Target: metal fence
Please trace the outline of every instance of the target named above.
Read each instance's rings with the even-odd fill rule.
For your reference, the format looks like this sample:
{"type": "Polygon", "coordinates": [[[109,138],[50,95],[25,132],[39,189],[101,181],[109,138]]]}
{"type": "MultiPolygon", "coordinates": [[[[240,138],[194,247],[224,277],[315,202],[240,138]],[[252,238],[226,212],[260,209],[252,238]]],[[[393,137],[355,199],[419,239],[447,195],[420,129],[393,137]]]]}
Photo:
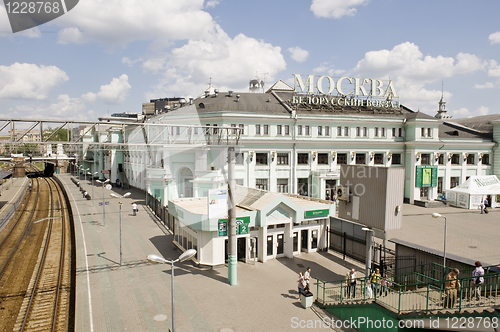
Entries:
{"type": "Polygon", "coordinates": [[[381,278],[378,283],[371,283],[365,278],[358,278],[353,286],[347,285],[346,281],[328,282],[317,279],[317,301],[323,305],[332,305],[344,303],[363,301],[374,301],[382,304],[399,313],[415,311],[424,312],[443,309],[448,310],[461,310],[469,308],[484,307],[492,307],[500,304],[500,273],[485,274],[483,283],[478,285],[474,284],[474,277],[458,278],[461,287],[455,290],[445,289],[445,282],[441,279],[437,279],[418,273],[410,278],[401,276],[400,280],[406,280],[410,283],[404,284],[381,278]]]}
{"type": "Polygon", "coordinates": [[[161,201],[156,198],[150,194],[148,192],[146,195],[146,204],[150,207],[152,211],[169,230],[173,232],[174,228],[173,221],[173,219],[169,216],[167,207],[162,205],[161,201]]]}

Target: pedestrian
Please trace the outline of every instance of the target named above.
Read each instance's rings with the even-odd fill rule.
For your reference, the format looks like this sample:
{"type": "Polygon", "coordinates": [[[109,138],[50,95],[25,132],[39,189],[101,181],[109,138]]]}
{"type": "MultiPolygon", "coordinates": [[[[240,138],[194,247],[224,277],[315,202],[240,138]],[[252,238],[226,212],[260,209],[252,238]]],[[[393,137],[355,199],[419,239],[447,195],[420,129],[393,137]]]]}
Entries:
{"type": "Polygon", "coordinates": [[[137,210],[138,212],[137,205],[135,202],[132,204],[133,214],[133,216],[136,216],[137,210]]]}
{"type": "Polygon", "coordinates": [[[299,272],[299,278],[297,282],[298,282],[298,298],[300,301],[300,296],[304,291],[306,283],[302,272],[299,272]]]}
{"type": "Polygon", "coordinates": [[[347,297],[350,298],[355,298],[356,290],[356,273],[354,268],[348,272],[346,276],[347,292],[347,297]]]}
{"type": "Polygon", "coordinates": [[[304,274],[304,279],[306,283],[305,287],[305,291],[310,291],[310,281],[311,277],[310,272],[311,274],[311,269],[309,266],[306,270],[306,272],[304,274]]]}
{"type": "Polygon", "coordinates": [[[83,198],[86,198],[87,194],[87,191],[84,191],[83,194],[83,198]]]}
{"type": "Polygon", "coordinates": [[[445,295],[443,307],[446,308],[454,308],[457,297],[458,292],[461,287],[460,281],[458,279],[459,270],[455,268],[446,276],[445,287],[445,295]]]}
{"type": "Polygon", "coordinates": [[[484,278],[483,277],[485,273],[481,263],[477,260],[475,263],[475,270],[473,270],[472,274],[474,278],[473,279],[473,290],[471,296],[475,295],[477,301],[480,301],[481,297],[481,286],[484,282],[484,278]]]}
{"type": "Polygon", "coordinates": [[[388,286],[390,286],[393,284],[387,279],[387,275],[385,274],[380,280],[381,289],[380,290],[380,296],[388,296],[388,286]]]}
{"type": "Polygon", "coordinates": [[[484,209],[484,213],[486,213],[486,214],[490,212],[487,210],[488,204],[489,203],[487,198],[485,198],[483,202],[484,209]]]}
{"type": "Polygon", "coordinates": [[[370,278],[372,290],[373,296],[376,296],[377,292],[378,285],[380,280],[381,276],[379,268],[376,268],[374,272],[372,273],[370,278]]]}
{"type": "Polygon", "coordinates": [[[479,205],[480,211],[481,209],[481,214],[483,214],[485,209],[484,201],[481,201],[479,205]]]}

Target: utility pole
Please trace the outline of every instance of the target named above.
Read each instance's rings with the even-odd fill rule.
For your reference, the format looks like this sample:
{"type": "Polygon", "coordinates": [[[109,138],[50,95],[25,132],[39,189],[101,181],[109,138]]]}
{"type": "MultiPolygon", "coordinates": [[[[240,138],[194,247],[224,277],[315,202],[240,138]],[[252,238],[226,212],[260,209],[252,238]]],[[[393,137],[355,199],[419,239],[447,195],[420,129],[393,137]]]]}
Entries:
{"type": "Polygon", "coordinates": [[[229,229],[228,238],[229,245],[228,266],[228,277],[230,285],[237,285],[237,249],[236,226],[236,207],[234,197],[234,192],[236,184],[235,175],[235,147],[231,145],[228,149],[228,225],[229,229]]]}

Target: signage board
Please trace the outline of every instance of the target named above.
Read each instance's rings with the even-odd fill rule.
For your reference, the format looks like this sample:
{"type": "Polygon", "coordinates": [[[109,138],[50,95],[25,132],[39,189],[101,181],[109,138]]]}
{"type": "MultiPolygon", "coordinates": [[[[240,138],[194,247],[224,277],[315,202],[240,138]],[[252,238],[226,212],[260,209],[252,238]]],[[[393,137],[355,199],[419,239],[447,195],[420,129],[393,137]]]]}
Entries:
{"type": "Polygon", "coordinates": [[[416,170],[415,187],[435,187],[437,186],[437,182],[438,166],[436,165],[430,166],[432,165],[417,165],[416,170]]]}
{"type": "Polygon", "coordinates": [[[228,212],[227,199],[227,189],[212,189],[208,191],[208,219],[217,218],[222,218],[227,217],[228,212]]]}
{"type": "Polygon", "coordinates": [[[329,209],[323,209],[319,210],[315,210],[305,211],[305,218],[317,217],[328,216],[329,214],[329,209]]]}

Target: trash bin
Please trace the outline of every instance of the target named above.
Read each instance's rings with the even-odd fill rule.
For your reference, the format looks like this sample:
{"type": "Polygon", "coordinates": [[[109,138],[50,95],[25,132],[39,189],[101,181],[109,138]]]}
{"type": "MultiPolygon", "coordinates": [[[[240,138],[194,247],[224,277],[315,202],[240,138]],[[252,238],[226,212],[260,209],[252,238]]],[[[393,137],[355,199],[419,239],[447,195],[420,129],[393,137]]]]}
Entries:
{"type": "Polygon", "coordinates": [[[304,308],[308,308],[312,306],[314,300],[313,295],[312,293],[308,291],[305,291],[301,293],[301,303],[303,307],[304,308]]]}

